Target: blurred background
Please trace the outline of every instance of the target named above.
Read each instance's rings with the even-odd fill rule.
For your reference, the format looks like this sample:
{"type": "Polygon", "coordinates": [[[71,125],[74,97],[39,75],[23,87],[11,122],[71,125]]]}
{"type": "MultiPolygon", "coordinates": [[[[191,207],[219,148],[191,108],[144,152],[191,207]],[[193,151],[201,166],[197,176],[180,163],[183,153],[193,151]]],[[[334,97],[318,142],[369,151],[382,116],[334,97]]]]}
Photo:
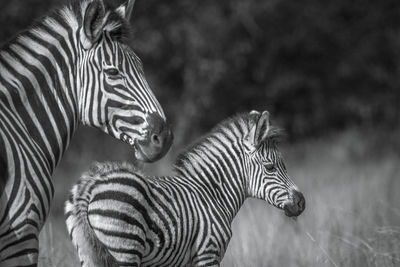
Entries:
{"type": "MultiPolygon", "coordinates": [[[[287,134],[286,141],[281,145],[290,175],[306,196],[307,210],[295,221],[286,218],[282,212],[259,200],[248,200],[233,223],[233,237],[221,266],[400,266],[400,2],[396,0],[375,1],[357,0],[322,1],[318,0],[291,1],[285,0],[234,0],[170,1],[138,0],[134,9],[131,45],[143,61],[147,79],[165,111],[174,131],[175,141],[170,153],[163,160],[145,167],[150,174],[171,174],[171,166],[177,153],[222,120],[238,112],[255,110],[269,110],[276,124],[284,128],[287,134]]],[[[115,160],[131,160],[133,152],[129,147],[94,129],[81,127],[73,139],[71,145],[54,176],[56,193],[49,219],[41,234],[40,266],[77,266],[75,252],[69,242],[64,225],[63,204],[72,185],[92,161],[115,160]]],[[[5,41],[54,7],[64,4],[66,0],[1,0],[0,5],[0,40],[5,41]]],[[[123,1],[110,1],[110,5],[117,5],[123,1]]]]}

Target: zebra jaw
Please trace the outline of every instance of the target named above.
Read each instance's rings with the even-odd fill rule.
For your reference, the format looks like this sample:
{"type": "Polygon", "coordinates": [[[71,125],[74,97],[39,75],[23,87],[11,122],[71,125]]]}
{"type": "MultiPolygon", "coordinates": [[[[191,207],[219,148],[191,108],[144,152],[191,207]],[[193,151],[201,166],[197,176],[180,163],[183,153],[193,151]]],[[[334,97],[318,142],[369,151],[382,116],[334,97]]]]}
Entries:
{"type": "Polygon", "coordinates": [[[124,133],[122,133],[121,136],[121,140],[122,140],[132,146],[134,146],[134,140],[130,137],[124,133]]]}

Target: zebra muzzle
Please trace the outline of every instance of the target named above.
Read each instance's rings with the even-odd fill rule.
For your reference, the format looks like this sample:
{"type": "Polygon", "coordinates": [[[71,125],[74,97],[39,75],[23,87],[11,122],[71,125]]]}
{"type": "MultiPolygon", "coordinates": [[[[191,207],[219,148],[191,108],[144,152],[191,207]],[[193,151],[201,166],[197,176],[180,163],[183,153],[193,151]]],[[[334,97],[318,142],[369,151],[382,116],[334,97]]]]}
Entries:
{"type": "Polygon", "coordinates": [[[137,140],[136,147],[138,152],[137,155],[137,159],[147,162],[153,162],[163,157],[169,150],[173,141],[173,134],[167,122],[156,113],[153,113],[148,115],[147,121],[149,125],[147,129],[147,137],[143,140],[137,140]]]}
{"type": "Polygon", "coordinates": [[[290,195],[290,199],[289,201],[285,203],[284,207],[285,215],[289,217],[296,217],[298,216],[304,211],[305,207],[305,199],[302,193],[296,190],[293,190],[290,195]]]}

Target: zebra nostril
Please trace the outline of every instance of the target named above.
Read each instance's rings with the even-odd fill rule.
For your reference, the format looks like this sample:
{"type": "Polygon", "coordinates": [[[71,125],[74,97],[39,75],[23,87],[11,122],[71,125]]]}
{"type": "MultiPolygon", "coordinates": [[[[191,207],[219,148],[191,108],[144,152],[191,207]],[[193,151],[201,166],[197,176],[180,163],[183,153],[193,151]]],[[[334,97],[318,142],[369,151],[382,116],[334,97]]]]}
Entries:
{"type": "Polygon", "coordinates": [[[147,124],[146,131],[146,135],[144,139],[137,142],[140,147],[140,154],[137,159],[142,159],[147,162],[153,162],[159,159],[165,155],[168,151],[172,144],[173,136],[169,124],[164,120],[166,119],[161,118],[159,114],[152,113],[147,115],[146,120],[147,124]]]}
{"type": "Polygon", "coordinates": [[[297,204],[300,209],[303,210],[304,210],[305,205],[305,201],[304,197],[301,196],[297,204]]]}
{"type": "Polygon", "coordinates": [[[151,137],[151,142],[155,145],[160,145],[161,141],[159,135],[155,134],[154,133],[151,137]]]}
{"type": "Polygon", "coordinates": [[[297,191],[296,191],[292,194],[294,194],[294,205],[295,205],[298,212],[301,213],[305,208],[305,199],[302,193],[297,191]]]}

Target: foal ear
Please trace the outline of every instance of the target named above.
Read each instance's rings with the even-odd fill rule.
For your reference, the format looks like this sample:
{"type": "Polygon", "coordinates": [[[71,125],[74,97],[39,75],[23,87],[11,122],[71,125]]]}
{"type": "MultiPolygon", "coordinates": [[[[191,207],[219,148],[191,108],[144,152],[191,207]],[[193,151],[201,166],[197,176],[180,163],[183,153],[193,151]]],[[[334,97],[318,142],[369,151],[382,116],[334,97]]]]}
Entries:
{"type": "Polygon", "coordinates": [[[116,11],[125,21],[129,22],[131,17],[133,8],[135,3],[135,0],[128,0],[128,1],[121,5],[116,9],[116,11]]]}
{"type": "MultiPolygon", "coordinates": [[[[251,144],[255,147],[258,147],[265,139],[268,135],[268,132],[270,128],[270,116],[268,111],[264,111],[258,118],[255,122],[253,126],[251,128],[249,135],[249,140],[251,144]]],[[[249,114],[256,114],[253,111],[249,114]]]]}
{"type": "Polygon", "coordinates": [[[102,34],[109,14],[108,12],[106,13],[104,5],[102,0],[95,0],[90,2],[87,7],[84,15],[83,20],[82,26],[80,34],[80,40],[82,45],[85,49],[89,49],[98,41],[102,34]]]}

